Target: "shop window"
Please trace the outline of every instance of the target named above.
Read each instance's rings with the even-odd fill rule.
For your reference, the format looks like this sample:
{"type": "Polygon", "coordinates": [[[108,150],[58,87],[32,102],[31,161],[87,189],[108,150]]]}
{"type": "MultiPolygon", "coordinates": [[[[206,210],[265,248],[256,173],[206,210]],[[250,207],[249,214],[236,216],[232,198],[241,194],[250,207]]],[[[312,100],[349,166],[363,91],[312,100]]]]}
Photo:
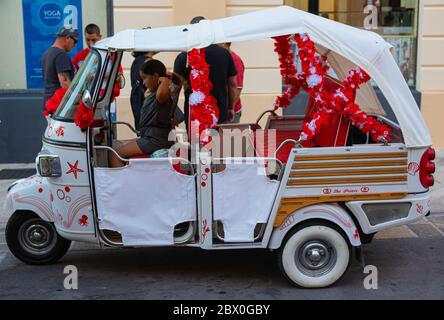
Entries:
{"type": "Polygon", "coordinates": [[[343,23],[356,27],[370,30],[378,33],[388,42],[394,46],[394,57],[398,64],[408,84],[414,87],[416,76],[417,42],[417,21],[419,7],[418,0],[285,0],[285,4],[303,10],[343,23]]]}

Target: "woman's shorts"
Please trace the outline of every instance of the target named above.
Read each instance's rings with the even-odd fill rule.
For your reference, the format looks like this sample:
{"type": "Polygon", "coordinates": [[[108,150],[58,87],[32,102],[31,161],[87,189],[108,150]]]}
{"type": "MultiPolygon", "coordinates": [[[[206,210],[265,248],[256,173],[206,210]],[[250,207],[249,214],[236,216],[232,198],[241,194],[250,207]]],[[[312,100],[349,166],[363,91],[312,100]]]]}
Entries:
{"type": "Polygon", "coordinates": [[[136,139],[136,142],[138,146],[144,154],[148,154],[149,155],[153,153],[154,151],[165,148],[164,146],[155,142],[142,137],[136,139]]]}

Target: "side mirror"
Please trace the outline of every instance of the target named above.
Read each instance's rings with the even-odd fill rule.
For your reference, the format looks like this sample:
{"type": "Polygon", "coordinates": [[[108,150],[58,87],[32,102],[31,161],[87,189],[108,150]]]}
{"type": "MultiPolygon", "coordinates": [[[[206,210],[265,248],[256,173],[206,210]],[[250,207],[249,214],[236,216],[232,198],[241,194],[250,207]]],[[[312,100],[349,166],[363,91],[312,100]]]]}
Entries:
{"type": "Polygon", "coordinates": [[[117,78],[117,81],[119,85],[119,88],[122,89],[124,88],[126,84],[126,80],[123,74],[119,74],[117,78]]]}
{"type": "Polygon", "coordinates": [[[86,107],[87,106],[88,108],[92,108],[93,104],[92,102],[92,98],[90,93],[89,90],[85,90],[82,96],[82,101],[86,107]]]}

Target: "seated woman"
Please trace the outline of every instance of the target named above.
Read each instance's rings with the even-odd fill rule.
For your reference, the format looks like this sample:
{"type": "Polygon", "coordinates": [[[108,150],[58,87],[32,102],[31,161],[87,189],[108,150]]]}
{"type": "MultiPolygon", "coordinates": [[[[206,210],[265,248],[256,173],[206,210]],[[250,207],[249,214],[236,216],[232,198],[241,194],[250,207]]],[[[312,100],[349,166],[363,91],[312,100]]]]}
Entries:
{"type": "MultiPolygon", "coordinates": [[[[168,140],[168,136],[172,128],[172,122],[175,106],[176,97],[172,97],[170,86],[172,82],[176,82],[178,78],[173,74],[167,73],[166,68],[163,63],[158,60],[153,59],[146,62],[141,66],[140,75],[148,92],[141,109],[141,113],[139,125],[140,129],[140,137],[118,147],[115,151],[123,158],[128,158],[145,154],[149,155],[157,150],[170,148],[174,142],[168,140]]],[[[122,167],[125,163],[119,159],[112,153],[110,153],[110,167],[122,167]]]]}

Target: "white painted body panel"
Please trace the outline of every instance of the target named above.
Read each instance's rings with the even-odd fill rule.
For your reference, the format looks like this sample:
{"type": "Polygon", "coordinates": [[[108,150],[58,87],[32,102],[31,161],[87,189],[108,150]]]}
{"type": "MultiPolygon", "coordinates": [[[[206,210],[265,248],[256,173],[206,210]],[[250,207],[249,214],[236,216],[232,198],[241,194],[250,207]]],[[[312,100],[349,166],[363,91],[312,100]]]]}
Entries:
{"type": "Polygon", "coordinates": [[[16,181],[14,186],[10,189],[6,196],[4,204],[4,208],[9,211],[25,210],[34,212],[42,219],[46,221],[53,222],[54,218],[50,197],[51,191],[51,186],[47,179],[36,175],[16,181]]]}
{"type": "Polygon", "coordinates": [[[61,142],[67,143],[71,142],[80,143],[86,143],[86,136],[85,132],[82,132],[79,127],[78,128],[74,122],[64,122],[55,120],[49,117],[47,117],[48,124],[44,134],[44,138],[49,139],[55,142],[61,142]]]}
{"type": "Polygon", "coordinates": [[[71,240],[91,242],[96,242],[94,217],[91,202],[90,186],[89,181],[86,148],[70,147],[63,145],[55,145],[58,143],[73,144],[85,143],[86,135],[73,123],[55,121],[48,117],[48,126],[45,132],[42,150],[39,155],[51,154],[59,156],[61,164],[62,176],[55,178],[47,178],[36,175],[19,181],[6,196],[6,208],[13,211],[22,210],[33,211],[44,220],[53,222],[58,232],[64,237],[71,240]]]}
{"type": "Polygon", "coordinates": [[[351,210],[358,221],[364,233],[369,234],[395,227],[412,223],[423,218],[426,214],[430,212],[431,202],[431,195],[429,191],[425,193],[417,194],[411,194],[402,199],[389,200],[367,201],[360,201],[346,202],[347,207],[351,210]],[[384,223],[372,226],[362,208],[362,204],[374,204],[372,203],[382,204],[405,203],[411,203],[411,207],[407,217],[384,223]]]}
{"type": "Polygon", "coordinates": [[[347,236],[352,246],[360,246],[361,242],[359,237],[359,233],[355,224],[349,214],[337,204],[325,204],[323,205],[316,205],[310,206],[297,210],[284,221],[280,227],[274,229],[268,247],[271,249],[275,249],[279,248],[286,234],[295,226],[305,221],[316,219],[327,221],[336,225],[342,229],[347,236]]]}
{"type": "Polygon", "coordinates": [[[427,191],[427,189],[423,187],[420,181],[420,173],[419,168],[422,156],[426,152],[428,148],[409,148],[408,171],[408,187],[409,193],[418,193],[427,191]]]}

